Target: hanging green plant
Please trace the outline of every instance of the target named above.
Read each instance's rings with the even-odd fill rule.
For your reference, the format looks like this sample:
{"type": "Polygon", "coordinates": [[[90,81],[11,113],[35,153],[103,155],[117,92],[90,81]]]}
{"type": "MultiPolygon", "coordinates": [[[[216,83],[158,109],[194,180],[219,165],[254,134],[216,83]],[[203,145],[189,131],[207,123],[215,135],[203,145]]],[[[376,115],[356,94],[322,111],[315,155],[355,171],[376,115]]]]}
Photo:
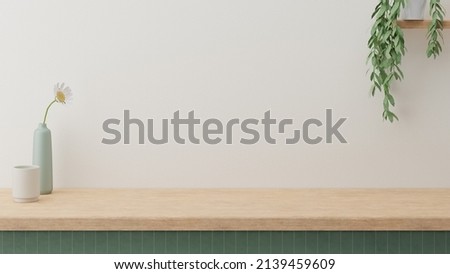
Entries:
{"type": "Polygon", "coordinates": [[[427,36],[428,40],[427,57],[433,56],[435,58],[441,53],[442,49],[439,39],[443,40],[442,31],[445,12],[439,0],[430,0],[430,11],[431,21],[428,30],[427,36]]]}
{"type": "MultiPolygon", "coordinates": [[[[391,122],[399,119],[391,108],[395,106],[395,100],[392,94],[391,86],[394,81],[400,81],[405,77],[400,67],[403,55],[405,55],[406,49],[403,30],[397,25],[397,19],[399,18],[401,10],[408,4],[408,0],[379,0],[371,17],[374,21],[371,31],[370,37],[368,41],[369,53],[367,61],[371,66],[370,71],[371,91],[371,95],[374,96],[376,91],[380,91],[383,95],[383,107],[382,118],[391,122]]],[[[427,38],[428,39],[427,56],[436,58],[442,52],[441,40],[443,40],[442,33],[445,12],[439,0],[430,0],[430,11],[431,21],[428,29],[427,38]]]]}
{"type": "Polygon", "coordinates": [[[391,83],[395,80],[402,80],[404,76],[400,66],[402,58],[405,54],[406,49],[404,42],[404,35],[402,30],[396,23],[397,18],[399,17],[401,8],[405,7],[405,0],[380,0],[372,16],[375,22],[371,30],[371,36],[368,42],[370,51],[368,59],[372,67],[370,77],[372,82],[371,93],[374,97],[376,89],[384,94],[383,107],[384,109],[382,115],[383,119],[392,121],[399,118],[391,111],[391,107],[395,106],[395,100],[391,93],[391,83]]]}

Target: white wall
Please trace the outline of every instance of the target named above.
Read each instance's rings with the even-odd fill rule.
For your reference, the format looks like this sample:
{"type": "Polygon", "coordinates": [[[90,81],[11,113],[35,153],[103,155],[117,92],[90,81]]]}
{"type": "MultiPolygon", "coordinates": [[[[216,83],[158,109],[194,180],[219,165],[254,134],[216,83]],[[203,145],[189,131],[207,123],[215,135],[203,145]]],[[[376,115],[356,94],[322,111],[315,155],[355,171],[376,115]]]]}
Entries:
{"type": "MultiPolygon", "coordinates": [[[[107,0],[33,1],[0,0],[0,187],[9,187],[11,166],[31,163],[32,135],[51,97],[53,84],[63,80],[72,87],[75,97],[72,106],[57,105],[51,111],[48,123],[53,135],[55,187],[450,187],[450,77],[450,31],[445,32],[444,54],[436,61],[425,58],[425,30],[406,30],[407,54],[402,65],[406,79],[394,87],[398,105],[396,112],[402,121],[392,124],[381,121],[381,95],[371,99],[368,92],[370,84],[366,72],[367,41],[371,24],[370,16],[377,1],[345,0],[308,1],[290,0],[152,0],[107,0]],[[348,117],[341,131],[350,144],[288,145],[269,145],[262,142],[256,145],[180,145],[172,143],[167,145],[101,145],[103,136],[102,123],[107,118],[120,118],[124,109],[129,109],[136,118],[170,118],[177,109],[184,115],[192,109],[202,119],[217,117],[224,121],[233,118],[260,118],[268,108],[276,118],[293,118],[299,121],[313,117],[323,118],[326,108],[333,108],[335,117],[348,117]]],[[[450,1],[444,1],[445,6],[450,12],[450,1]]]]}

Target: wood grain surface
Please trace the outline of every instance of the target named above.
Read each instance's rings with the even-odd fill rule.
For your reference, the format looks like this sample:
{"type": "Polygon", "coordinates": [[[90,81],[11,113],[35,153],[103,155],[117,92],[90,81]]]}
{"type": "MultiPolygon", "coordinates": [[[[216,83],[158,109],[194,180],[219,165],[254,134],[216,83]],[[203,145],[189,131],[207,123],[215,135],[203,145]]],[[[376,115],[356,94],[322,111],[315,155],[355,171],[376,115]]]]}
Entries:
{"type": "Polygon", "coordinates": [[[333,230],[337,231],[354,230],[450,230],[450,189],[56,189],[53,194],[41,196],[39,202],[23,204],[13,202],[10,189],[0,189],[0,230],[83,230],[127,230],[131,231],[138,230],[201,230],[264,230],[268,231],[321,230],[333,230]]]}
{"type": "MultiPolygon", "coordinates": [[[[428,29],[430,22],[430,20],[398,20],[397,23],[401,28],[408,29],[428,29]]],[[[446,29],[450,28],[450,21],[443,21],[443,28],[446,29]]]]}

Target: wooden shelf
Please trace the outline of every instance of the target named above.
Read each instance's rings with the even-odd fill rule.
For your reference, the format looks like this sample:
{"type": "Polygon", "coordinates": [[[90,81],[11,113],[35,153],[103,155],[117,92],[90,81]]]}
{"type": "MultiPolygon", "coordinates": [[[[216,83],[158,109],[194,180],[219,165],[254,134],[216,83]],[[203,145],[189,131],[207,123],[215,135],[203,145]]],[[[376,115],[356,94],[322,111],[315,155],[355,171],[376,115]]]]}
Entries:
{"type": "Polygon", "coordinates": [[[94,230],[98,231],[119,230],[162,230],[166,231],[183,230],[263,230],[270,231],[333,230],[337,231],[350,230],[442,230],[450,231],[450,189],[59,189],[50,195],[41,196],[40,202],[24,204],[13,203],[10,189],[2,189],[0,193],[0,230],[18,231],[67,230],[94,230]]]}
{"type": "MultiPolygon", "coordinates": [[[[401,28],[406,29],[427,29],[430,23],[430,20],[398,20],[397,23],[401,28]]],[[[450,21],[444,21],[443,24],[444,29],[446,29],[450,28],[450,21]]]]}

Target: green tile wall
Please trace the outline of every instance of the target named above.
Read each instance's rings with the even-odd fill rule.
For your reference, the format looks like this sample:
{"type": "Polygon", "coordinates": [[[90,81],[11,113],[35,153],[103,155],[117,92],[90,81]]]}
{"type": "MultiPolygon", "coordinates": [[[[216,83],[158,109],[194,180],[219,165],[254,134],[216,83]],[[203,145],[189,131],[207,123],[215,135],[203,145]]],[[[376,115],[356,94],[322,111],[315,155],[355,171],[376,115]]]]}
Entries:
{"type": "Polygon", "coordinates": [[[135,254],[144,253],[156,253],[160,254],[169,253],[213,253],[217,254],[228,253],[280,253],[320,253],[325,254],[330,253],[381,254],[385,253],[392,254],[398,253],[407,254],[411,253],[448,254],[450,250],[450,232],[423,232],[373,231],[369,232],[353,231],[338,232],[316,231],[278,232],[262,231],[205,231],[199,232],[134,231],[130,232],[106,231],[90,232],[28,231],[0,232],[0,253],[62,253],[66,254],[79,253],[131,253],[135,254]]]}

